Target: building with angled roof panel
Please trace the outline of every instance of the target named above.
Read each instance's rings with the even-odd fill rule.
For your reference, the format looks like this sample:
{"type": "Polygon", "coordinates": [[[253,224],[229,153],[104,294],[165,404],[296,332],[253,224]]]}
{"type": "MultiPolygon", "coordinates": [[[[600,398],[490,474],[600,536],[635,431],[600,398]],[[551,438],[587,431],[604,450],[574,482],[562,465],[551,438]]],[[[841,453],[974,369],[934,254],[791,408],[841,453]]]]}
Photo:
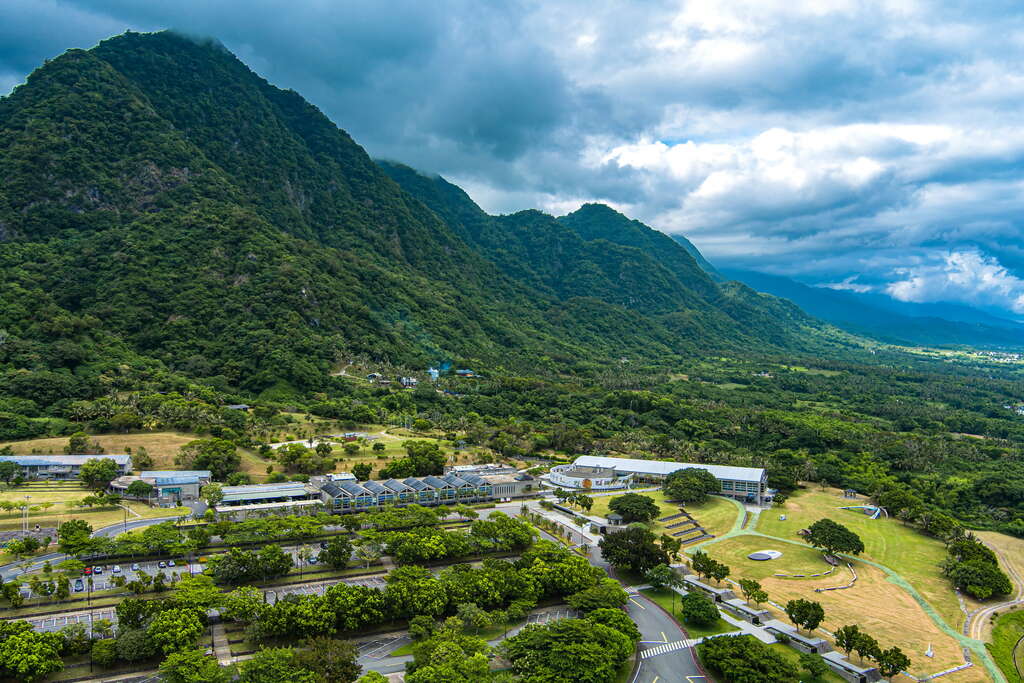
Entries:
{"type": "Polygon", "coordinates": [[[82,466],[87,460],[98,459],[105,459],[114,461],[117,467],[118,477],[130,474],[132,470],[131,456],[124,454],[103,454],[87,455],[71,454],[69,455],[10,455],[0,456],[0,461],[7,461],[15,463],[20,469],[20,475],[26,479],[73,480],[78,478],[82,466]]]}
{"type": "MultiPolygon", "coordinates": [[[[702,469],[711,473],[721,484],[720,494],[758,505],[765,503],[770,497],[767,485],[767,472],[762,468],[754,468],[651,460],[633,459],[586,455],[578,457],[572,465],[560,467],[600,469],[604,471],[611,470],[617,478],[630,478],[633,483],[662,483],[670,473],[689,468],[702,469]]],[[[552,483],[567,485],[557,481],[551,476],[552,483]]]]}

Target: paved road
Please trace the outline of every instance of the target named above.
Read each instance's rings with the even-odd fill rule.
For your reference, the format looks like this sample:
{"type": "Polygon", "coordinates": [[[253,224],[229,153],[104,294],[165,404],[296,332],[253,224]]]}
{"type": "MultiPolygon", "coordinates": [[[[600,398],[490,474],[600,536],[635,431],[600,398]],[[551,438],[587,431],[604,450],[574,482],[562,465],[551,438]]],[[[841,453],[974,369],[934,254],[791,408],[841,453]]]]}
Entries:
{"type": "MultiPolygon", "coordinates": [[[[64,553],[54,552],[35,557],[26,566],[22,563],[12,563],[0,566],[0,578],[7,580],[24,573],[40,570],[48,560],[53,565],[68,558],[64,553]]],[[[126,524],[122,522],[95,530],[92,534],[93,537],[112,537],[129,530],[149,526],[168,521],[176,521],[179,517],[161,517],[155,518],[129,520],[126,524]]]]}
{"type": "MultiPolygon", "coordinates": [[[[705,678],[692,648],[685,644],[686,634],[670,616],[641,594],[633,594],[627,605],[627,612],[641,631],[640,666],[633,683],[703,683],[710,680],[705,678]]],[[[573,525],[569,525],[577,531],[589,546],[589,559],[591,563],[611,574],[611,567],[603,557],[597,543],[599,537],[583,532],[573,525]]],[[[550,516],[565,525],[567,521],[565,517],[544,510],[534,501],[530,506],[531,511],[550,516]]]]}

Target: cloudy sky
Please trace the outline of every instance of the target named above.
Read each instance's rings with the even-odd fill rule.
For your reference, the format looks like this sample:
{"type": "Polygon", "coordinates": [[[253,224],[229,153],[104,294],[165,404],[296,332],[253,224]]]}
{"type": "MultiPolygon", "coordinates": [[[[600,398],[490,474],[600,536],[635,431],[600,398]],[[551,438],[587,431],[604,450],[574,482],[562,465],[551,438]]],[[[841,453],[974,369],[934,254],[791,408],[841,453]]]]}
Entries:
{"type": "Polygon", "coordinates": [[[1021,228],[1024,172],[1024,12],[1019,1],[988,0],[984,3],[844,0],[546,1],[527,2],[287,0],[6,0],[0,8],[0,91],[7,92],[44,59],[123,31],[173,27],[216,37],[272,83],[300,91],[376,156],[399,160],[458,182],[489,212],[509,212],[533,206],[564,214],[585,201],[603,201],[666,232],[686,234],[715,264],[789,275],[808,283],[883,293],[905,301],[956,301],[1024,318],[1024,233],[1021,228]]]}

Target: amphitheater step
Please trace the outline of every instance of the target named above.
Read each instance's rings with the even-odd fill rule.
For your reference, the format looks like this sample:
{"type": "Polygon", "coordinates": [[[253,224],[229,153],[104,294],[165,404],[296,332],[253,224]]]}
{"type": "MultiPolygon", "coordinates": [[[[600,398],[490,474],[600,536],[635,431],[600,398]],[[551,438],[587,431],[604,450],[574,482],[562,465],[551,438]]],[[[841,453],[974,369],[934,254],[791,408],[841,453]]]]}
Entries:
{"type": "Polygon", "coordinates": [[[693,538],[684,540],[683,543],[684,545],[713,538],[716,536],[709,534],[704,534],[695,538],[693,538]]]}
{"type": "Polygon", "coordinates": [[[700,527],[694,527],[696,528],[687,529],[673,533],[672,536],[677,538],[684,537],[680,540],[687,542],[686,536],[693,534],[698,536],[702,534],[706,533],[706,530],[700,527]]]}
{"type": "Polygon", "coordinates": [[[659,522],[665,522],[680,518],[684,516],[689,517],[689,514],[685,512],[680,512],[680,513],[668,516],[660,519],[659,522]]]}
{"type": "Polygon", "coordinates": [[[686,526],[697,526],[698,522],[691,518],[668,526],[665,528],[670,529],[675,529],[686,526]]]}

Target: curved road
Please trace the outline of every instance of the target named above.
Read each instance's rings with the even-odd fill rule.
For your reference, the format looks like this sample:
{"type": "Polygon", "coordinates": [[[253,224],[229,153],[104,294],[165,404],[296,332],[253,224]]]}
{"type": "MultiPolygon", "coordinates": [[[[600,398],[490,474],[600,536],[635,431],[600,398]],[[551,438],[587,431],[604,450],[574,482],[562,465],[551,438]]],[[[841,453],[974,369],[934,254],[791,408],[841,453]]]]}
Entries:
{"type": "Polygon", "coordinates": [[[970,614],[967,618],[964,630],[966,636],[985,642],[985,630],[990,626],[990,618],[994,613],[1003,611],[1007,608],[1024,603],[1024,582],[1014,565],[1010,562],[1003,552],[987,543],[984,544],[995,553],[1015,588],[1015,593],[1013,599],[984,607],[970,614]]]}
{"type": "MultiPolygon", "coordinates": [[[[52,552],[32,558],[31,562],[27,564],[21,563],[12,563],[0,566],[0,577],[5,581],[27,572],[41,569],[46,562],[54,563],[65,560],[68,556],[59,552],[52,552]]],[[[93,530],[91,537],[112,537],[126,531],[153,525],[168,521],[178,521],[178,516],[130,520],[93,530]]]]}
{"type": "MultiPolygon", "coordinates": [[[[695,652],[683,642],[689,637],[670,615],[644,596],[630,591],[631,595],[626,607],[628,615],[636,624],[642,636],[638,655],[639,664],[631,683],[703,683],[710,681],[698,664],[695,652]]],[[[590,541],[588,559],[591,563],[613,577],[610,565],[603,557],[596,542],[590,541]]],[[[497,506],[497,510],[507,511],[510,507],[514,513],[523,503],[516,503],[511,505],[497,506]]],[[[527,504],[533,512],[543,512],[535,500],[527,504]]],[[[551,540],[559,541],[542,532],[551,540]]]]}

